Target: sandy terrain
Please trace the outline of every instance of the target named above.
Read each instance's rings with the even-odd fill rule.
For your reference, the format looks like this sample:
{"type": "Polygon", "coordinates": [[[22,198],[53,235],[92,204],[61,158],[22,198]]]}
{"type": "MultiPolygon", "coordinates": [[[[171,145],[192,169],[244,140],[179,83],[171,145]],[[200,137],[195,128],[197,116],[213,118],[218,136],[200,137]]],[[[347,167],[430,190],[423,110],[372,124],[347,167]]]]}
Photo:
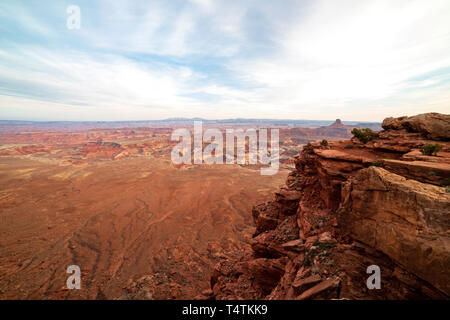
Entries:
{"type": "Polygon", "coordinates": [[[210,166],[206,165],[180,169],[174,168],[168,160],[143,157],[89,163],[84,165],[63,165],[59,162],[55,162],[12,157],[0,157],[0,298],[38,299],[71,298],[151,298],[156,299],[191,298],[208,287],[210,270],[220,259],[239,254],[241,243],[254,231],[250,215],[251,207],[270,198],[270,194],[285,181],[288,172],[282,169],[276,176],[261,176],[258,170],[252,170],[235,165],[210,166]],[[66,290],[66,268],[73,264],[80,266],[82,273],[82,290],[66,290]]]}
{"type": "Polygon", "coordinates": [[[293,156],[299,153],[304,143],[323,137],[316,134],[348,134],[348,128],[338,128],[334,126],[315,129],[284,129],[280,131],[280,171],[274,176],[261,176],[259,165],[186,165],[174,166],[170,160],[170,153],[176,142],[170,140],[172,128],[114,128],[67,131],[45,131],[41,128],[2,128],[0,137],[0,299],[105,299],[173,299],[193,298],[209,287],[210,273],[217,262],[239,256],[255,229],[251,216],[251,209],[255,205],[272,199],[273,194],[285,181],[289,171],[293,169],[293,156]],[[81,290],[68,290],[66,268],[71,265],[78,265],[82,270],[81,290]]]}

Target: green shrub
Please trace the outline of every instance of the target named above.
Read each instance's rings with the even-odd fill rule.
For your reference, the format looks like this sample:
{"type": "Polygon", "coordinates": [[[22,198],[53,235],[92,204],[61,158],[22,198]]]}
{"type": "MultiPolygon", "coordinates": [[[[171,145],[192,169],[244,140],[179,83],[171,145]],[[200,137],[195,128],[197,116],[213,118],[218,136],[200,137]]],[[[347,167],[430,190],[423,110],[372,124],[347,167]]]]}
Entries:
{"type": "Polygon", "coordinates": [[[302,264],[306,266],[311,266],[313,263],[315,257],[318,256],[321,261],[323,262],[329,259],[332,254],[332,250],[334,246],[334,244],[325,242],[319,242],[317,239],[313,244],[313,246],[306,252],[305,257],[302,264]]]}
{"type": "Polygon", "coordinates": [[[441,185],[444,186],[450,187],[450,178],[445,178],[441,181],[441,185]]]}
{"type": "Polygon", "coordinates": [[[328,141],[325,139],[323,139],[320,143],[321,146],[328,146],[328,141]]]}
{"type": "Polygon", "coordinates": [[[373,131],[369,128],[365,128],[361,129],[354,128],[351,132],[358,140],[364,144],[365,144],[371,140],[372,140],[377,137],[378,137],[378,134],[373,131]]]}
{"type": "Polygon", "coordinates": [[[354,147],[353,144],[348,144],[343,148],[346,149],[352,149],[354,147]]]}
{"type": "Polygon", "coordinates": [[[379,167],[382,166],[383,163],[380,161],[375,162],[371,163],[371,166],[379,167]]]}
{"type": "Polygon", "coordinates": [[[425,145],[420,149],[421,153],[428,156],[437,155],[437,154],[442,148],[443,147],[439,144],[437,143],[435,144],[429,144],[425,145]]]}

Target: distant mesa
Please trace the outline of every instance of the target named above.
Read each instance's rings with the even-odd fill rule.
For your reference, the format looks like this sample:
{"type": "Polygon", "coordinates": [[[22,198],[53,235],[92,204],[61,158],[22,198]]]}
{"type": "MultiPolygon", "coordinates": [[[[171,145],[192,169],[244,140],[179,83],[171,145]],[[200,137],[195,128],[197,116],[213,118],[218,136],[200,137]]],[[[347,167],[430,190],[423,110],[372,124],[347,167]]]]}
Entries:
{"type": "Polygon", "coordinates": [[[336,119],[336,121],[328,127],[340,128],[344,128],[348,127],[344,125],[340,119],[336,119]]]}

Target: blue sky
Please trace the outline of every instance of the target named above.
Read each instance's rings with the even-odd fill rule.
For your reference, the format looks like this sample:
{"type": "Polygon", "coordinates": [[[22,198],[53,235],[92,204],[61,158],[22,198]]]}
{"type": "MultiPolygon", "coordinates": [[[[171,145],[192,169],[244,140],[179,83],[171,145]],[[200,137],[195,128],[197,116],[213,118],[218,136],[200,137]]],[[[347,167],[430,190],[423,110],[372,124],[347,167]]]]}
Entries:
{"type": "Polygon", "coordinates": [[[410,115],[432,111],[450,113],[450,0],[391,1],[375,0],[335,1],[310,0],[306,1],[224,0],[98,1],[2,0],[0,4],[0,119],[47,120],[142,120],[172,117],[235,118],[331,119],[379,121],[388,116],[410,115]],[[67,7],[77,5],[81,12],[81,29],[67,29],[67,7]]]}

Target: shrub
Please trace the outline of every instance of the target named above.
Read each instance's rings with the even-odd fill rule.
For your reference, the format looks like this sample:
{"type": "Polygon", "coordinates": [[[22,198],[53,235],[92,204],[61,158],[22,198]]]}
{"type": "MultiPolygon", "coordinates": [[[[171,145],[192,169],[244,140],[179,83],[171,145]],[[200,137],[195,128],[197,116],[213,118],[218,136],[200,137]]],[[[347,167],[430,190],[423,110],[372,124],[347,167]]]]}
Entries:
{"type": "Polygon", "coordinates": [[[371,163],[371,166],[379,167],[382,166],[383,163],[380,161],[375,162],[371,163]]]}
{"type": "Polygon", "coordinates": [[[354,128],[351,132],[358,140],[364,144],[365,144],[371,140],[372,140],[377,137],[378,137],[378,134],[374,132],[369,128],[365,128],[361,129],[354,128]]]}
{"type": "Polygon", "coordinates": [[[435,144],[428,144],[424,146],[420,149],[421,153],[428,156],[437,155],[437,154],[442,148],[443,147],[439,144],[437,143],[435,144]]]}
{"type": "Polygon", "coordinates": [[[321,146],[328,146],[328,141],[325,139],[323,139],[320,143],[321,146]]]}
{"type": "Polygon", "coordinates": [[[450,178],[445,178],[441,181],[441,185],[444,186],[450,187],[450,178]]]}
{"type": "Polygon", "coordinates": [[[302,264],[306,266],[311,266],[313,263],[315,257],[318,256],[319,259],[323,262],[327,260],[332,254],[331,250],[334,246],[334,244],[325,242],[319,242],[317,239],[313,244],[313,246],[306,252],[305,257],[302,264]]]}
{"type": "Polygon", "coordinates": [[[352,149],[354,147],[353,144],[348,144],[343,148],[346,149],[352,149]]]}

